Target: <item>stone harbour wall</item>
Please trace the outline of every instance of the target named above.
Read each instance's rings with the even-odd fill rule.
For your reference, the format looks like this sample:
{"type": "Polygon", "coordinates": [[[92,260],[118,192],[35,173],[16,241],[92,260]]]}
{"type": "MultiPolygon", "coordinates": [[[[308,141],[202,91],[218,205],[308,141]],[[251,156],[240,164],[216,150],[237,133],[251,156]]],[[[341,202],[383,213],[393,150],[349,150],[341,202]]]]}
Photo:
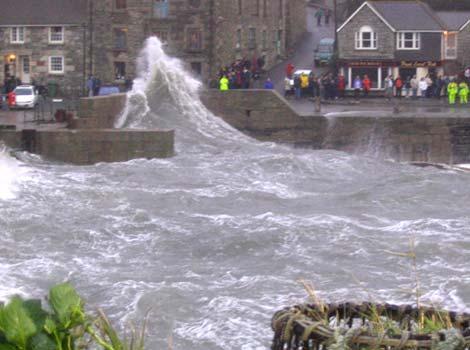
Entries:
{"type": "Polygon", "coordinates": [[[94,164],[100,162],[121,162],[139,158],[151,159],[154,158],[167,158],[173,156],[174,148],[174,131],[170,130],[133,130],[101,129],[99,130],[37,130],[35,137],[35,141],[30,151],[41,155],[47,159],[80,165],[85,165],[94,164]]]}
{"type": "Polygon", "coordinates": [[[422,162],[455,164],[462,163],[470,163],[470,118],[455,116],[432,117],[424,115],[410,116],[397,114],[383,117],[354,116],[326,117],[321,115],[313,116],[300,116],[291,108],[286,100],[276,92],[271,90],[233,90],[226,92],[210,90],[203,93],[203,101],[207,107],[234,127],[250,136],[262,141],[285,143],[298,147],[304,147],[316,149],[332,149],[351,153],[364,154],[407,162],[422,162]]]}
{"type": "Polygon", "coordinates": [[[113,94],[115,95],[104,96],[100,96],[89,98],[81,98],[80,101],[78,117],[70,123],[69,128],[74,129],[85,129],[108,128],[113,128],[116,119],[124,109],[126,102],[126,94],[113,94]]]}

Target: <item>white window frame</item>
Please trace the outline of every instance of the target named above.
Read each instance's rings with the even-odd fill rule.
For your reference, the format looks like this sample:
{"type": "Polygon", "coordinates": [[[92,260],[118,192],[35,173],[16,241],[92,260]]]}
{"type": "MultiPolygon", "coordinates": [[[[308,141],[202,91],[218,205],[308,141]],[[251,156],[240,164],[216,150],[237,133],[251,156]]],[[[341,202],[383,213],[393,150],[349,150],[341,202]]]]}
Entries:
{"type": "Polygon", "coordinates": [[[65,61],[64,56],[50,56],[49,59],[49,74],[56,74],[60,75],[64,74],[65,70],[65,61]],[[55,58],[60,58],[62,63],[62,69],[61,71],[55,70],[52,69],[52,60],[55,58]]]}
{"type": "Polygon", "coordinates": [[[23,44],[25,41],[25,27],[11,27],[10,34],[10,40],[12,44],[23,44]],[[21,36],[20,34],[21,32],[21,36]],[[22,35],[22,39],[21,37],[22,35]]]}
{"type": "Polygon", "coordinates": [[[355,32],[355,49],[358,50],[377,50],[378,45],[377,34],[370,26],[364,26],[360,28],[359,32],[355,32]],[[365,32],[370,34],[370,39],[366,40],[364,40],[364,36],[365,32]],[[365,47],[364,44],[365,41],[370,41],[370,47],[365,47]]]}
{"type": "Polygon", "coordinates": [[[421,48],[421,33],[417,32],[398,32],[397,35],[397,50],[420,50],[421,48]],[[405,46],[405,42],[410,42],[408,41],[412,41],[413,46],[411,47],[407,47],[405,46]],[[408,34],[412,34],[412,39],[407,39],[404,37],[408,34]]]}
{"type": "Polygon", "coordinates": [[[457,59],[458,53],[458,37],[459,37],[457,32],[445,32],[444,35],[444,53],[445,59],[450,59],[452,60],[457,59]],[[449,36],[453,36],[455,39],[455,48],[453,48],[454,54],[452,55],[449,54],[450,49],[448,45],[449,36]]]}
{"type": "Polygon", "coordinates": [[[49,43],[52,44],[63,44],[64,42],[65,30],[63,26],[52,26],[54,27],[49,27],[49,43]],[[55,28],[61,28],[61,40],[52,40],[52,33],[53,35],[52,29],[55,28]]]}

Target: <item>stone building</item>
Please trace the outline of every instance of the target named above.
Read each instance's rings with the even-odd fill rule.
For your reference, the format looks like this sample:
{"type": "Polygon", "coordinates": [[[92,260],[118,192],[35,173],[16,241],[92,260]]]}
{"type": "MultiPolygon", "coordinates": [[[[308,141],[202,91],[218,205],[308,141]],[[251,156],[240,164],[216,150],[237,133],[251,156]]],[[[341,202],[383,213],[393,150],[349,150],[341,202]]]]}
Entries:
{"type": "Polygon", "coordinates": [[[80,94],[85,77],[87,39],[86,28],[87,21],[85,0],[43,0],[39,1],[21,0],[2,0],[0,15],[0,85],[5,85],[5,82],[18,79],[23,83],[34,83],[45,86],[58,84],[65,94],[80,94]]]}
{"type": "Polygon", "coordinates": [[[0,59],[3,68],[0,72],[1,81],[11,76],[19,77],[25,84],[34,81],[40,85],[57,83],[62,94],[76,96],[83,93],[87,77],[92,74],[106,84],[124,85],[126,78],[134,78],[136,71],[136,60],[146,38],[155,35],[165,44],[167,53],[182,59],[193,72],[206,82],[217,75],[219,68],[241,58],[255,60],[263,56],[266,70],[287,55],[288,48],[292,48],[306,29],[306,0],[300,0],[33,0],[2,0],[2,9],[0,13],[0,59]]]}
{"type": "Polygon", "coordinates": [[[265,69],[273,65],[286,55],[287,46],[293,46],[306,29],[305,0],[105,0],[94,3],[92,25],[93,30],[94,64],[93,72],[109,82],[122,81],[125,76],[133,77],[135,73],[135,61],[143,42],[147,37],[155,35],[166,43],[168,53],[184,60],[192,71],[204,80],[215,77],[221,66],[227,65],[240,58],[253,59],[264,57],[265,69]]]}
{"type": "MultiPolygon", "coordinates": [[[[347,86],[350,90],[354,77],[368,75],[372,82],[372,89],[379,90],[384,88],[383,83],[386,76],[391,75],[395,77],[400,76],[405,79],[416,75],[418,79],[430,75],[455,75],[462,71],[464,61],[468,61],[468,54],[463,44],[459,51],[458,40],[464,43],[465,33],[460,34],[455,26],[454,20],[457,13],[453,13],[446,19],[422,2],[411,0],[402,1],[367,1],[354,12],[338,29],[338,43],[340,70],[347,80],[347,86]]],[[[460,19],[463,33],[465,20],[460,19]]],[[[464,17],[468,15],[460,12],[459,17],[464,17]]],[[[470,28],[468,28],[468,38],[470,42],[470,28]]]]}

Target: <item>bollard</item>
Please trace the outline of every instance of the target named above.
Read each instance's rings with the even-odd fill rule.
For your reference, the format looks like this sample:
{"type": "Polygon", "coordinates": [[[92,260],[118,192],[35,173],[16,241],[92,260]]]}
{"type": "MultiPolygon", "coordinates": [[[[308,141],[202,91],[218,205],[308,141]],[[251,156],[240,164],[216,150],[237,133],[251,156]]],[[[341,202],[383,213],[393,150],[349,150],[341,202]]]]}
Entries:
{"type": "Polygon", "coordinates": [[[316,96],[315,99],[315,112],[320,113],[321,111],[321,98],[320,96],[316,96]]]}

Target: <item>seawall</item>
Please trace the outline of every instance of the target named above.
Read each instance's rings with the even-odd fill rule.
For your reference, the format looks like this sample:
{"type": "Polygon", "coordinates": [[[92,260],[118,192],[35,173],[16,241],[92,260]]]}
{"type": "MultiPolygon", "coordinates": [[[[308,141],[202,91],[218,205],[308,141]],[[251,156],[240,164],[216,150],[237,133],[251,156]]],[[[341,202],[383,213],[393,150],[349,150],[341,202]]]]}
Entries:
{"type": "Polygon", "coordinates": [[[0,127],[0,140],[12,149],[23,150],[40,155],[46,159],[79,165],[88,165],[103,162],[120,162],[138,158],[166,158],[174,155],[174,142],[175,134],[173,130],[147,130],[125,129],[113,129],[114,121],[119,115],[125,106],[126,98],[125,94],[103,97],[85,98],[80,101],[80,109],[77,117],[69,121],[68,129],[65,124],[45,125],[39,125],[35,127],[17,128],[12,125],[0,127]]]}
{"type": "Polygon", "coordinates": [[[447,115],[432,116],[420,115],[398,115],[380,117],[368,116],[370,112],[352,115],[335,117],[326,117],[321,115],[301,116],[290,106],[286,100],[275,91],[269,90],[233,90],[226,92],[215,90],[207,90],[202,95],[203,102],[209,109],[239,130],[259,140],[291,144],[298,147],[305,147],[317,149],[331,149],[362,154],[366,153],[407,162],[426,162],[456,164],[461,163],[470,163],[470,117],[447,115]]]}

